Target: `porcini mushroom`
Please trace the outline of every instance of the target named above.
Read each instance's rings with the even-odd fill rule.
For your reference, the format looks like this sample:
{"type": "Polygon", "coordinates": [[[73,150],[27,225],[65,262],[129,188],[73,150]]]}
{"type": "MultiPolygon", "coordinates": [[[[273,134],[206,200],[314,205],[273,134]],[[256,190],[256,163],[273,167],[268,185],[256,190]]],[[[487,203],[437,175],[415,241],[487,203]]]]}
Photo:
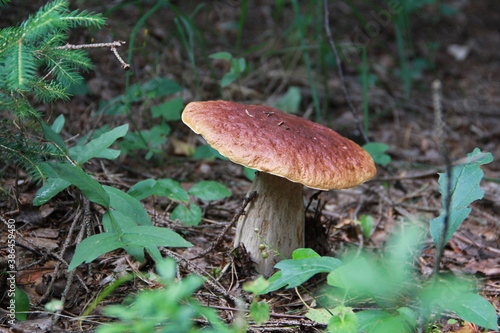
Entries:
{"type": "Polygon", "coordinates": [[[271,274],[275,263],[281,259],[271,251],[266,256],[262,256],[261,244],[266,244],[288,258],[294,250],[304,246],[304,237],[305,217],[303,195],[303,185],[319,190],[342,189],[354,187],[374,177],[376,170],[372,157],[357,144],[326,127],[303,118],[283,112],[272,107],[257,105],[246,105],[225,101],[189,102],[182,114],[182,121],[196,133],[202,135],[209,144],[221,154],[234,162],[259,171],[248,193],[255,191],[258,195],[249,204],[238,222],[234,245],[243,244],[255,263],[258,272],[267,276],[271,274]]]}

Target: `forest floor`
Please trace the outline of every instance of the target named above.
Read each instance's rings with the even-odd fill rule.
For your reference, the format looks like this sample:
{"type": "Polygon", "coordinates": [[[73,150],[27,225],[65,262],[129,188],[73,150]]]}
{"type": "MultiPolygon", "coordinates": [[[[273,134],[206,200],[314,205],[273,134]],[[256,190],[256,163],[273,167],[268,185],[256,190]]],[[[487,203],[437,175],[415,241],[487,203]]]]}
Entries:
{"type": "MultiPolygon", "coordinates": [[[[127,74],[131,84],[142,83],[157,77],[166,77],[177,81],[184,89],[174,97],[182,97],[183,101],[222,99],[244,103],[273,105],[292,87],[299,87],[301,99],[299,115],[321,123],[362,144],[363,138],[356,123],[361,114],[364,93],[360,77],[363,65],[367,66],[371,84],[367,90],[368,112],[368,135],[371,141],[388,144],[391,163],[379,167],[375,179],[350,190],[322,192],[306,189],[307,220],[312,221],[306,245],[321,254],[339,257],[349,248],[381,249],[400,224],[411,223],[422,225],[439,215],[442,207],[437,174],[445,170],[445,157],[439,143],[445,141],[450,161],[458,161],[476,148],[493,155],[494,161],[481,167],[486,175],[480,186],[485,192],[484,198],[471,204],[472,212],[446,246],[440,269],[458,274],[474,274],[480,283],[482,295],[500,309],[500,63],[498,55],[500,4],[497,0],[473,1],[466,0],[442,1],[457,11],[449,16],[443,15],[436,5],[425,6],[410,14],[406,33],[409,61],[412,65],[411,90],[403,78],[397,42],[398,33],[389,10],[382,5],[370,6],[374,1],[352,1],[357,7],[351,7],[342,1],[330,1],[330,28],[343,58],[344,82],[340,79],[324,32],[322,6],[311,4],[301,7],[304,22],[310,23],[301,39],[292,6],[285,5],[280,13],[275,13],[275,1],[249,1],[246,19],[242,29],[238,30],[241,1],[216,0],[204,3],[192,1],[174,3],[181,12],[191,15],[199,5],[194,21],[199,30],[179,28],[185,23],[172,9],[165,7],[152,14],[136,32],[132,29],[151,7],[148,3],[122,5],[100,4],[96,1],[74,1],[73,6],[105,14],[108,20],[107,28],[91,33],[84,31],[71,37],[72,44],[123,40],[128,43],[118,50],[125,60],[131,59],[131,74],[126,73],[112,53],[105,49],[88,50],[96,68],[85,74],[87,90],[65,103],[39,106],[49,124],[61,113],[67,118],[63,134],[69,145],[103,125],[115,127],[129,122],[132,131],[149,129],[156,123],[150,112],[151,107],[173,97],[143,99],[133,104],[130,115],[103,112],[102,103],[125,93],[127,74]],[[228,61],[208,59],[207,55],[225,50],[246,60],[248,71],[231,85],[221,89],[218,81],[229,69],[228,61]],[[443,135],[436,137],[432,84],[436,79],[442,83],[441,102],[445,124],[443,135]],[[363,214],[374,218],[374,230],[369,239],[363,238],[357,222],[363,214]],[[367,49],[365,65],[361,52],[345,52],[353,42],[367,49]],[[357,111],[353,114],[342,92],[343,83],[357,111]],[[309,50],[313,69],[308,72],[303,50],[309,50]],[[133,55],[128,48],[134,38],[133,55]],[[315,109],[316,96],[321,112],[315,109]]],[[[240,208],[251,182],[246,178],[241,167],[229,161],[192,159],[188,154],[203,141],[179,121],[172,121],[168,139],[151,159],[145,159],[145,151],[132,151],[113,161],[92,161],[85,167],[100,183],[126,190],[143,179],[173,178],[187,187],[201,180],[214,180],[226,185],[233,192],[229,198],[209,203],[200,201],[204,215],[199,226],[186,226],[169,218],[175,203],[165,198],[150,198],[143,201],[155,225],[168,227],[181,234],[195,247],[172,250],[187,261],[180,261],[180,275],[213,273],[221,290],[207,284],[196,294],[202,302],[218,309],[222,318],[229,320],[235,316],[235,305],[228,302],[228,295],[241,295],[249,302],[249,294],[242,291],[242,283],[256,278],[231,253],[234,230],[228,230],[220,247],[196,260],[188,260],[210,248],[240,208]]],[[[9,193],[0,203],[2,219],[14,219],[22,239],[18,240],[19,271],[17,283],[28,294],[34,313],[14,332],[30,332],[46,319],[40,297],[60,298],[69,275],[62,269],[48,291],[57,262],[46,253],[58,253],[67,236],[72,222],[88,214],[97,231],[102,209],[95,204],[84,215],[84,204],[76,190],[67,191],[40,207],[33,207],[32,202],[39,185],[28,181],[26,173],[5,161],[0,161],[0,185],[9,193]]],[[[89,265],[77,269],[77,277],[71,287],[59,325],[63,332],[93,330],[98,324],[110,320],[99,313],[103,306],[122,302],[125,296],[148,287],[140,280],[124,284],[102,301],[90,317],[81,322],[75,320],[108,282],[127,272],[146,272],[154,270],[154,262],[149,258],[143,263],[136,262],[121,249],[98,258],[89,265]]],[[[265,297],[274,315],[268,323],[250,326],[251,332],[318,332],[326,328],[303,317],[307,306],[315,302],[309,295],[282,289],[265,297]]],[[[435,248],[429,235],[414,265],[424,278],[433,272],[435,248]]],[[[18,5],[2,11],[2,20],[17,22],[36,10],[40,2],[34,1],[21,10],[18,5]]],[[[473,325],[442,321],[439,332],[477,332],[473,325]]],[[[308,286],[324,282],[325,276],[315,278],[308,286]]]]}

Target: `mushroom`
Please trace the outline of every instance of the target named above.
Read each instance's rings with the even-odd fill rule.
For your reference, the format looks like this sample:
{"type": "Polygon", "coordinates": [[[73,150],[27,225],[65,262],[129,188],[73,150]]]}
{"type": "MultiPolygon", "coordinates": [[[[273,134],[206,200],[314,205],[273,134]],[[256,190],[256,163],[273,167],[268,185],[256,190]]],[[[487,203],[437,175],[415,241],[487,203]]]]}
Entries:
{"type": "Polygon", "coordinates": [[[243,244],[255,263],[257,272],[267,276],[271,274],[274,266],[281,258],[272,251],[262,256],[263,243],[286,257],[290,257],[294,250],[304,246],[305,215],[303,193],[303,185],[318,190],[343,189],[354,187],[374,177],[376,170],[373,160],[369,154],[355,143],[326,127],[303,118],[283,112],[275,108],[258,105],[246,105],[225,101],[189,102],[182,114],[182,121],[196,133],[202,135],[209,144],[221,154],[234,162],[258,171],[249,193],[256,191],[257,195],[247,206],[245,213],[238,221],[234,243],[235,247],[243,244]]]}

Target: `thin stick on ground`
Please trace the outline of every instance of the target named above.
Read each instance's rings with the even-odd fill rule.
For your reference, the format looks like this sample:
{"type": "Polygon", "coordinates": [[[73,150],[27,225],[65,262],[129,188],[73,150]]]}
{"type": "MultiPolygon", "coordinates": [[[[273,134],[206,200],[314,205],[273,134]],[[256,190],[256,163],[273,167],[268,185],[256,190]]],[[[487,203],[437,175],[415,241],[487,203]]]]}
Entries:
{"type": "Polygon", "coordinates": [[[225,299],[231,303],[237,305],[241,303],[242,301],[236,297],[228,293],[220,283],[211,277],[211,275],[202,268],[193,263],[189,260],[184,258],[178,254],[168,249],[164,248],[162,250],[165,254],[179,263],[182,262],[188,270],[197,275],[204,277],[205,283],[215,290],[222,294],[225,299]]]}
{"type": "MultiPolygon", "coordinates": [[[[86,230],[86,226],[90,225],[90,202],[87,198],[83,198],[83,207],[84,205],[83,213],[83,217],[84,225],[82,225],[75,241],[77,245],[82,241],[86,230]]],[[[53,317],[53,324],[57,323],[59,319],[59,315],[63,311],[66,300],[72,284],[76,273],[76,269],[73,269],[68,275],[66,284],[64,289],[61,295],[61,302],[64,306],[60,309],[56,311],[56,316],[53,317]]],[[[54,276],[53,281],[56,277],[54,276]]]]}
{"type": "Polygon", "coordinates": [[[226,235],[230,228],[232,228],[241,215],[245,214],[245,210],[248,204],[256,197],[257,193],[255,191],[244,197],[242,205],[239,211],[237,212],[229,223],[218,237],[212,244],[210,248],[199,254],[189,259],[191,260],[198,259],[213,251],[218,247],[219,247],[225,235],[226,235]]]}
{"type": "MultiPolygon", "coordinates": [[[[53,271],[51,280],[50,281],[44,294],[40,297],[39,302],[40,304],[46,301],[49,297],[52,294],[55,282],[59,274],[61,268],[61,264],[65,264],[67,268],[67,262],[58,261],[55,265],[54,271],[53,271]]],[[[61,258],[63,258],[67,248],[69,245],[75,228],[79,221],[82,214],[82,210],[78,210],[75,214],[74,218],[69,230],[66,238],[63,244],[58,256],[61,258]]]]}

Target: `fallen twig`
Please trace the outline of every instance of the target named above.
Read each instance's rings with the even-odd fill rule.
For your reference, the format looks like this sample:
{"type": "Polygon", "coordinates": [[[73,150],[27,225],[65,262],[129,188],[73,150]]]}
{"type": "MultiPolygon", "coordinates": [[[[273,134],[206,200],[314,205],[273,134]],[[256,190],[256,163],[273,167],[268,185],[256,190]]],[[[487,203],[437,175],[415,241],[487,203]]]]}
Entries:
{"type": "MultiPolygon", "coordinates": [[[[90,223],[90,202],[87,198],[83,198],[83,220],[85,225],[86,226],[82,225],[75,241],[75,243],[78,245],[83,239],[86,229],[89,229],[90,223]]],[[[60,317],[58,316],[64,308],[65,302],[74,279],[76,271],[74,268],[68,275],[66,284],[61,296],[60,302],[64,305],[56,311],[56,316],[53,317],[53,324],[57,323],[60,317]]],[[[52,280],[53,281],[57,280],[55,274],[52,280]]],[[[84,285],[87,292],[90,292],[85,285],[84,285]]],[[[61,256],[63,256],[64,252],[62,252],[65,248],[61,252],[61,256]]],[[[67,241],[71,235],[70,232],[67,241]]]]}
{"type": "Polygon", "coordinates": [[[224,237],[227,233],[229,229],[233,227],[233,226],[244,213],[245,215],[245,210],[248,204],[256,197],[257,193],[255,191],[244,197],[242,205],[239,211],[234,216],[227,226],[226,226],[222,232],[212,244],[210,248],[195,256],[189,259],[192,260],[200,258],[213,251],[220,245],[224,237]]]}
{"type": "Polygon", "coordinates": [[[115,42],[105,43],[82,44],[65,44],[67,45],[57,47],[56,49],[69,50],[73,50],[93,48],[98,48],[109,47],[113,53],[120,63],[123,69],[125,70],[129,70],[130,68],[130,64],[126,63],[123,59],[118,53],[116,49],[116,48],[121,46],[125,44],[127,42],[123,41],[113,41],[115,42]]]}
{"type": "Polygon", "coordinates": [[[234,305],[241,304],[242,300],[228,293],[224,288],[219,282],[212,278],[210,274],[200,267],[193,263],[189,260],[184,258],[178,254],[168,249],[164,248],[162,250],[164,253],[178,262],[181,262],[186,265],[187,269],[197,275],[204,277],[205,283],[217,291],[222,294],[225,299],[231,301],[234,305]]]}

